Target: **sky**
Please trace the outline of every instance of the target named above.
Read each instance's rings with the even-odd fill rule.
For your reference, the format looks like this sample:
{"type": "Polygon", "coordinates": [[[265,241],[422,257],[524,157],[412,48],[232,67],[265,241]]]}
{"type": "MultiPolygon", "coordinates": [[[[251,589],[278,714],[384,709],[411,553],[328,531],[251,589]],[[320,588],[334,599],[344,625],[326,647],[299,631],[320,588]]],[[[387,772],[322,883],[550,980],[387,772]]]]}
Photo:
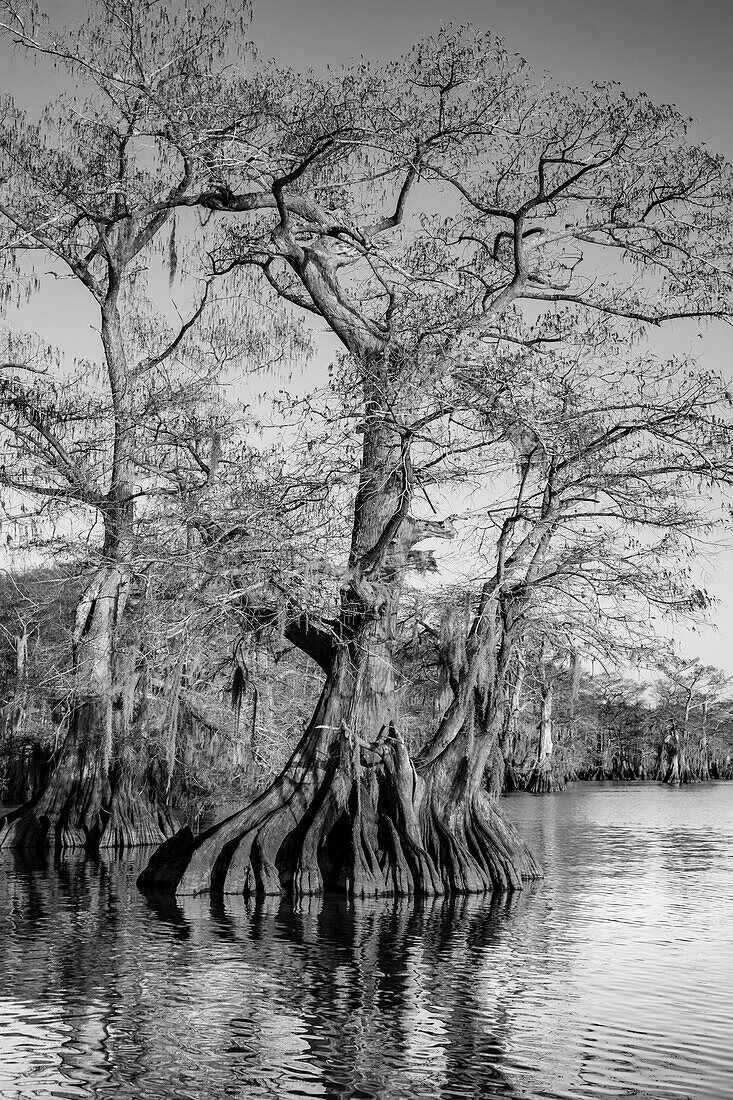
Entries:
{"type": "Polygon", "coordinates": [[[565,83],[584,84],[595,79],[619,80],[629,92],[645,91],[655,100],[675,103],[683,113],[698,118],[707,141],[733,156],[733,132],[730,121],[733,87],[729,48],[733,26],[733,4],[728,0],[471,0],[454,0],[449,4],[431,0],[254,0],[253,36],[263,54],[273,56],[298,68],[334,64],[363,55],[369,58],[393,57],[406,50],[418,39],[451,21],[455,25],[469,23],[503,37],[509,50],[521,54],[535,69],[547,70],[565,83]]]}
{"type": "MultiPolygon", "coordinates": [[[[683,114],[696,119],[695,136],[733,159],[733,70],[728,52],[733,35],[733,0],[452,0],[452,4],[429,0],[253,0],[252,36],[263,57],[273,57],[297,69],[335,67],[357,58],[390,59],[409,49],[414,42],[446,24],[470,24],[504,38],[508,50],[521,54],[536,70],[546,70],[564,83],[583,85],[592,80],[618,80],[629,93],[646,92],[653,101],[674,103],[683,114]]],[[[721,599],[714,615],[719,632],[678,630],[682,652],[722,666],[733,675],[733,552],[722,552],[711,564],[701,564],[701,581],[721,599]]],[[[0,45],[0,89],[36,107],[47,98],[54,81],[0,45]]],[[[702,341],[689,329],[669,329],[669,353],[694,349],[706,364],[733,373],[728,364],[728,328],[705,329],[702,341]]],[[[74,20],[83,17],[87,5],[80,0],[46,0],[54,15],[74,20]]]]}

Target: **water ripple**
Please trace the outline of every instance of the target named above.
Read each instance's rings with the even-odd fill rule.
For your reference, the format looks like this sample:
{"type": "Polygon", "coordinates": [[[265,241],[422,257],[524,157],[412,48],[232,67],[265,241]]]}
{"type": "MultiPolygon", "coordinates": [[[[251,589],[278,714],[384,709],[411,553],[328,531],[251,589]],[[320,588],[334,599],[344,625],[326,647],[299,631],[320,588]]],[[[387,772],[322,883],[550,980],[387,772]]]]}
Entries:
{"type": "Polygon", "coordinates": [[[562,795],[508,799],[510,814],[543,856],[547,878],[515,898],[492,903],[482,900],[348,904],[338,897],[296,906],[270,899],[252,906],[238,899],[147,902],[134,887],[138,860],[73,857],[53,863],[0,854],[0,1097],[4,1100],[162,1100],[311,1097],[388,1100],[475,1097],[680,1100],[733,1096],[732,1016],[729,991],[733,986],[733,785],[713,784],[677,792],[654,786],[581,784],[562,795]]]}

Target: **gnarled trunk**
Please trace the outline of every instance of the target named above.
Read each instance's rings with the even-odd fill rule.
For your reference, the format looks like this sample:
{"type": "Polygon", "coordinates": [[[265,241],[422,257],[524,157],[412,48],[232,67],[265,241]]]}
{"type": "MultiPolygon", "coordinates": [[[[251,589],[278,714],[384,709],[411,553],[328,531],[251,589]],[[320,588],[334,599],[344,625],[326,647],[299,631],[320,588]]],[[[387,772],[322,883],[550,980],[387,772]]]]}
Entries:
{"type": "Polygon", "coordinates": [[[564,785],[556,770],[553,757],[552,716],[553,705],[554,685],[552,680],[548,680],[542,686],[539,731],[539,741],[537,758],[526,784],[526,790],[532,793],[548,793],[564,790],[564,785]]]}
{"type": "Polygon", "coordinates": [[[695,782],[695,778],[689,766],[687,758],[685,740],[674,728],[665,736],[659,751],[656,776],[658,780],[673,785],[695,782]]]}
{"type": "Polygon", "coordinates": [[[523,778],[517,762],[517,755],[519,736],[519,721],[525,677],[525,655],[521,648],[517,647],[514,657],[514,667],[510,670],[507,687],[507,704],[503,718],[500,739],[500,749],[504,764],[502,780],[502,790],[509,792],[515,791],[523,787],[523,778]]]}
{"type": "Polygon", "coordinates": [[[158,849],[138,881],[143,889],[189,894],[213,891],[228,893],[312,895],[331,888],[355,896],[469,893],[518,888],[523,879],[538,877],[539,870],[529,851],[482,787],[483,753],[470,753],[463,738],[455,738],[447,752],[417,768],[410,758],[391,713],[395,694],[378,690],[385,666],[373,654],[355,662],[345,650],[337,657],[308,730],[279,778],[255,802],[196,838],[186,829],[158,849]]]}
{"type": "Polygon", "coordinates": [[[699,744],[697,765],[696,770],[698,778],[702,781],[707,781],[711,778],[710,757],[707,734],[709,706],[709,699],[705,697],[702,704],[701,725],[701,734],[699,744]]]}
{"type": "Polygon", "coordinates": [[[129,569],[118,563],[105,563],[98,568],[77,608],[74,637],[74,693],[68,725],[47,784],[35,797],[0,819],[0,848],[59,847],[116,848],[159,843],[171,834],[178,825],[168,809],[156,800],[153,792],[145,790],[145,777],[130,772],[122,753],[129,721],[116,644],[129,586],[129,569]]]}
{"type": "Polygon", "coordinates": [[[59,850],[70,848],[116,849],[157,844],[174,833],[179,824],[169,809],[157,801],[152,794],[139,791],[136,780],[117,771],[102,775],[94,758],[94,749],[89,746],[76,753],[67,747],[42,792],[34,798],[0,818],[0,848],[53,848],[59,850]]]}
{"type": "Polygon", "coordinates": [[[108,286],[100,302],[101,332],[114,417],[109,487],[105,494],[96,487],[86,486],[104,524],[104,543],[101,559],[76,609],[73,637],[73,681],[68,724],[48,784],[38,796],[0,820],[0,847],[119,847],[160,842],[172,833],[176,824],[168,809],[146,790],[146,776],[137,774],[129,755],[129,730],[132,694],[128,680],[132,672],[123,658],[121,629],[131,581],[134,534],[134,378],[129,369],[118,302],[122,267],[130,258],[125,241],[108,242],[108,286]]]}
{"type": "Polygon", "coordinates": [[[142,889],[190,894],[212,891],[228,893],[312,895],[331,888],[354,896],[467,894],[520,888],[523,881],[541,875],[534,857],[483,786],[487,762],[498,743],[501,713],[495,693],[488,690],[487,657],[494,638],[475,643],[454,697],[434,735],[415,762],[410,757],[399,730],[391,653],[391,610],[381,602],[382,615],[366,623],[349,641],[338,646],[311,724],[280,777],[250,805],[196,838],[186,829],[157,850],[138,882],[142,889]]]}
{"type": "Polygon", "coordinates": [[[416,520],[409,515],[412,487],[409,434],[397,424],[386,362],[375,356],[365,367],[366,408],[361,478],[355,504],[349,571],[342,589],[340,613],[328,636],[320,637],[311,624],[302,631],[299,643],[326,671],[325,687],[309,727],[280,776],[250,805],[196,838],[187,829],[159,848],[138,881],[142,888],[188,894],[204,892],[311,895],[333,888],[355,896],[466,893],[519,886],[523,877],[535,877],[539,871],[526,848],[481,787],[486,758],[461,733],[474,696],[467,685],[441,722],[440,750],[414,765],[399,732],[393,656],[400,593],[411,549],[425,537],[452,537],[451,523],[416,520]]]}

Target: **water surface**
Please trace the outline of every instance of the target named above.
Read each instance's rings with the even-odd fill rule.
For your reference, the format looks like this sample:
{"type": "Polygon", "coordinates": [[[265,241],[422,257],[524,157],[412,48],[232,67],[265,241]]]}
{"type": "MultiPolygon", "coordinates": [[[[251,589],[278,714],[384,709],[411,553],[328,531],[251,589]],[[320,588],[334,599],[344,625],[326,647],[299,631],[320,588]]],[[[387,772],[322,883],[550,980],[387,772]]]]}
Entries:
{"type": "Polygon", "coordinates": [[[733,783],[672,790],[654,785],[580,784],[561,795],[511,797],[504,804],[544,861],[546,880],[508,901],[386,902],[351,904],[336,897],[296,907],[273,899],[250,905],[239,899],[150,902],[133,885],[142,858],[34,860],[0,852],[0,1097],[4,1100],[64,1100],[107,1096],[122,1100],[221,1100],[232,1097],[416,1098],[503,1097],[715,1098],[733,1095],[733,783]]]}

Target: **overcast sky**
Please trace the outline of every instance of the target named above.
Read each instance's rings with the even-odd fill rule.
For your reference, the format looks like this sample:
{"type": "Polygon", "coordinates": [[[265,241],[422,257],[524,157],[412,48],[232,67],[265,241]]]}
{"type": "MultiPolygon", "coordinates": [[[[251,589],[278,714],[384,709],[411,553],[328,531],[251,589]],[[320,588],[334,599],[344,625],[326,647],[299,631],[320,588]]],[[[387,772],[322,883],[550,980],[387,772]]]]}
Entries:
{"type": "MultiPolygon", "coordinates": [[[[470,23],[503,37],[509,50],[521,54],[535,69],[546,70],[566,84],[585,84],[592,80],[618,80],[630,94],[645,90],[654,101],[674,103],[683,114],[696,118],[696,137],[733,158],[733,67],[729,59],[733,27],[733,0],[455,0],[450,4],[424,0],[254,0],[253,36],[262,54],[298,68],[338,66],[362,55],[370,59],[395,58],[420,38],[437,30],[441,25],[470,23]]],[[[733,629],[733,553],[724,553],[702,579],[722,600],[715,614],[720,633],[679,634],[685,651],[722,666],[733,676],[733,649],[728,642],[733,629]]],[[[23,101],[40,105],[54,84],[42,72],[0,46],[0,85],[23,101]]],[[[706,330],[701,341],[693,330],[676,328],[668,336],[670,352],[696,351],[708,365],[733,373],[728,364],[729,329],[706,330]]],[[[82,17],[87,5],[80,0],[49,0],[40,6],[70,17],[82,17]]]]}
{"type": "Polygon", "coordinates": [[[254,0],[253,35],[263,52],[298,67],[340,62],[362,55],[375,58],[396,56],[419,38],[447,23],[470,23],[503,37],[509,50],[519,53],[537,69],[546,69],[566,83],[586,83],[594,79],[620,80],[629,92],[646,91],[653,99],[676,103],[682,112],[699,118],[707,140],[733,154],[730,116],[733,105],[733,79],[730,56],[733,4],[730,0],[455,0],[451,3],[423,0],[254,0]]]}

